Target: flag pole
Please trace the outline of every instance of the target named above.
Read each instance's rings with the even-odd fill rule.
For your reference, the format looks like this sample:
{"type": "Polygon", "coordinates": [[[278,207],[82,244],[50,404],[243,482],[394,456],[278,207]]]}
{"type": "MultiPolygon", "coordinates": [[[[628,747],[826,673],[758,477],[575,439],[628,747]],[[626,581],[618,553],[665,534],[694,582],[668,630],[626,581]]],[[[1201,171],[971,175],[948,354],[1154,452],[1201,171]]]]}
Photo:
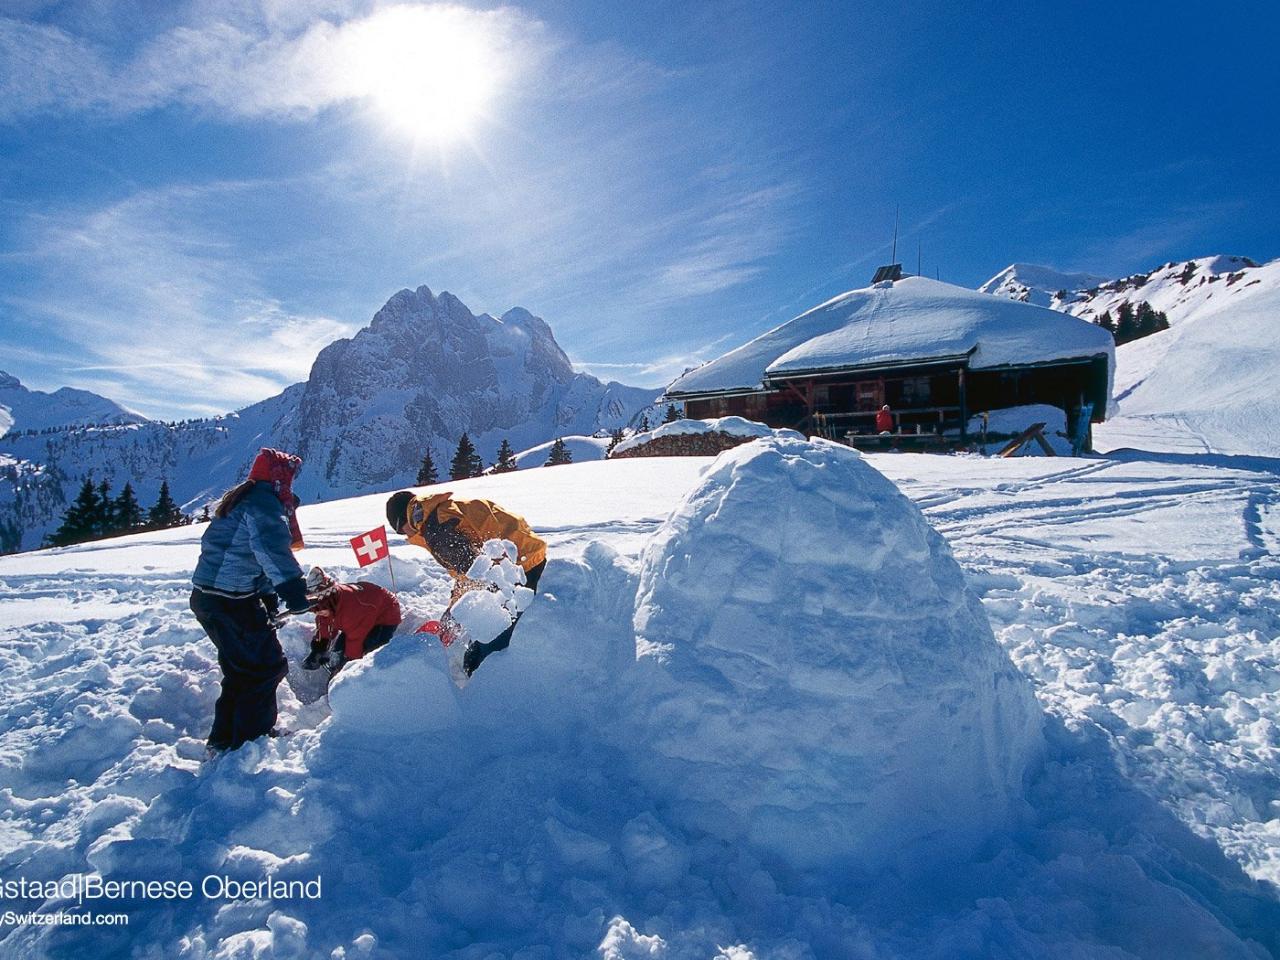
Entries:
{"type": "Polygon", "coordinates": [[[395,579],[390,549],[389,536],[386,537],[387,545],[387,561],[391,584],[393,592],[398,592],[395,579]]]}

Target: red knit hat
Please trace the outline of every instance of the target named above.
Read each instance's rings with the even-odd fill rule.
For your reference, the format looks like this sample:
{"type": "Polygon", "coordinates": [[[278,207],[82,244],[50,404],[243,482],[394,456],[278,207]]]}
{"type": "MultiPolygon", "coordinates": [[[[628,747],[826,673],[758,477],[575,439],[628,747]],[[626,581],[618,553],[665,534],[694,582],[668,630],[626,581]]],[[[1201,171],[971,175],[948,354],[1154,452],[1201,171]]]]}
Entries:
{"type": "Polygon", "coordinates": [[[299,550],[305,545],[296,517],[297,498],[293,494],[291,488],[292,481],[301,467],[303,461],[298,456],[271,448],[261,448],[254,460],[249,475],[249,480],[270,482],[285,511],[291,532],[292,549],[299,550]]]}

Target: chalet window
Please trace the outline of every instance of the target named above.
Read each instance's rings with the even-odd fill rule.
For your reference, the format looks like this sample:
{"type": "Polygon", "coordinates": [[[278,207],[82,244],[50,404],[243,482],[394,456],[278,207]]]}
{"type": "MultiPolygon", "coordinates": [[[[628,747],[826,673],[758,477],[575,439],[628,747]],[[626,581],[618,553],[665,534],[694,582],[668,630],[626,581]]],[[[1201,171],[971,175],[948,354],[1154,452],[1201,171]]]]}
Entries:
{"type": "Polygon", "coordinates": [[[929,377],[915,377],[902,380],[903,404],[909,406],[923,406],[928,405],[931,398],[930,381],[929,377]]]}
{"type": "Polygon", "coordinates": [[[883,403],[883,393],[881,381],[860,381],[855,386],[855,393],[857,409],[863,411],[878,409],[883,403]]]}

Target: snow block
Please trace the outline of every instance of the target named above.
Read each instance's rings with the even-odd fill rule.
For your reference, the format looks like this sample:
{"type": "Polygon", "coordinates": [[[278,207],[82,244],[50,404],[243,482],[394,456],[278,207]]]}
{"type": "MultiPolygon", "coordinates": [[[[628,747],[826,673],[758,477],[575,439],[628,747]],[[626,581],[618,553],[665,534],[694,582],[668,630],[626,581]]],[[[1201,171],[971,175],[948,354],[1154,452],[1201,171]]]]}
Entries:
{"type": "Polygon", "coordinates": [[[368,657],[349,662],[330,687],[329,700],[335,723],[345,730],[371,736],[395,737],[451,734],[460,727],[461,717],[454,686],[449,678],[444,659],[434,655],[434,639],[427,635],[408,634],[396,637],[394,641],[368,657]]]}
{"type": "Polygon", "coordinates": [[[801,870],[839,870],[841,876],[863,875],[889,864],[907,867],[914,857],[963,856],[1008,820],[1020,801],[1024,775],[1042,750],[1041,713],[1031,688],[998,644],[948,547],[915,506],[855,451],[824,440],[760,439],[721,454],[652,538],[643,555],[634,619],[637,659],[636,710],[650,749],[636,760],[651,789],[665,795],[689,826],[756,847],[767,857],[801,870]]]}

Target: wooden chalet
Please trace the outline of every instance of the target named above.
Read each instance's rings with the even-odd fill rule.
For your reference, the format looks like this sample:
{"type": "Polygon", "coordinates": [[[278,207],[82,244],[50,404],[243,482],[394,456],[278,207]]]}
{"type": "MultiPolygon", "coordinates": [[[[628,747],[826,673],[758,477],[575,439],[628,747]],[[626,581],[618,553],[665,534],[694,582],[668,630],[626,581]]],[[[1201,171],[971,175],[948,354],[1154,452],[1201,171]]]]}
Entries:
{"type": "Polygon", "coordinates": [[[701,419],[733,415],[869,448],[952,449],[973,443],[972,418],[984,412],[1032,404],[1061,407],[1077,449],[1089,449],[1092,423],[1101,422],[1106,412],[1114,369],[1114,341],[1106,330],[1070,315],[919,277],[901,277],[900,268],[888,268],[890,278],[842,295],[681,376],[666,389],[664,400],[683,403],[687,417],[701,419]],[[894,427],[886,436],[874,426],[877,412],[887,403],[891,409],[894,427]]]}

